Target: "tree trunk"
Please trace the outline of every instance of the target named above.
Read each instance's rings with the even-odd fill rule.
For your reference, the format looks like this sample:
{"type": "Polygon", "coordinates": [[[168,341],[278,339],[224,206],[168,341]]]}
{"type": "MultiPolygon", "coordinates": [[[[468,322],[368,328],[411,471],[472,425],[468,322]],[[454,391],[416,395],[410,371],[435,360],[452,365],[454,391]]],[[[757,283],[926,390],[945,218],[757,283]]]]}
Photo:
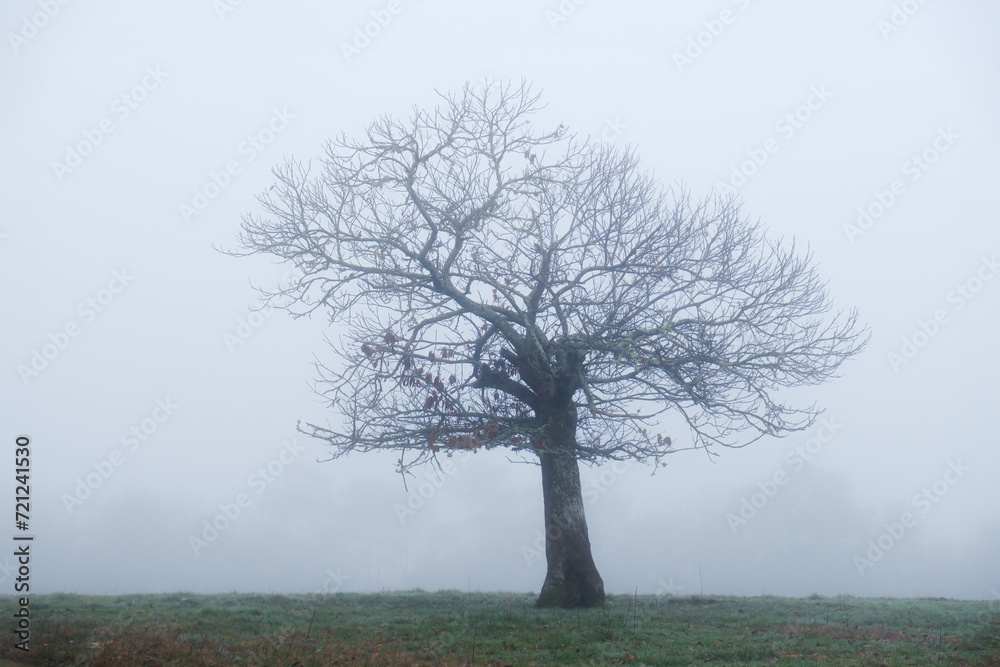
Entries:
{"type": "Polygon", "coordinates": [[[564,414],[555,422],[562,422],[563,429],[549,419],[549,437],[544,450],[538,452],[541,464],[546,542],[547,573],[535,607],[591,607],[601,605],[605,602],[604,583],[593,560],[584,510],[578,462],[573,450],[575,445],[576,414],[564,414]]]}

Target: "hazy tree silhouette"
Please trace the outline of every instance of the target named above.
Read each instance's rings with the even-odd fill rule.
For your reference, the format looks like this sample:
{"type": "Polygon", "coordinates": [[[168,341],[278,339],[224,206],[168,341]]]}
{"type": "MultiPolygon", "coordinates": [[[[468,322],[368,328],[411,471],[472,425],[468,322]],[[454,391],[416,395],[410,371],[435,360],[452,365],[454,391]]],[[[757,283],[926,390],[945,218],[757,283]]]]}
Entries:
{"type": "Polygon", "coordinates": [[[577,463],[631,458],[659,465],[668,453],[692,447],[741,446],[762,436],[804,429],[817,416],[814,406],[790,407],[775,396],[778,389],[824,382],[867,342],[854,311],[835,314],[809,255],[768,239],[731,198],[694,202],[685,191],[664,189],[640,164],[634,152],[579,140],[561,125],[547,131],[531,123],[540,99],[526,84],[505,83],[442,98],[439,108],[415,111],[407,122],[384,117],[370,124],[363,139],[329,142],[323,158],[309,163],[290,161],[275,170],[277,183],[258,198],[264,215],[245,215],[238,254],[269,253],[295,264],[302,278],[268,298],[298,316],[320,310],[344,331],[333,340],[334,360],[318,364],[320,393],[328,399],[334,415],[326,425],[300,425],[300,430],[329,442],[334,458],[358,451],[398,450],[401,473],[453,450],[506,447],[541,465],[548,570],[537,602],[541,606],[590,606],[604,602],[604,586],[591,554],[577,463]],[[663,417],[687,424],[678,434],[664,431],[663,417]]]}

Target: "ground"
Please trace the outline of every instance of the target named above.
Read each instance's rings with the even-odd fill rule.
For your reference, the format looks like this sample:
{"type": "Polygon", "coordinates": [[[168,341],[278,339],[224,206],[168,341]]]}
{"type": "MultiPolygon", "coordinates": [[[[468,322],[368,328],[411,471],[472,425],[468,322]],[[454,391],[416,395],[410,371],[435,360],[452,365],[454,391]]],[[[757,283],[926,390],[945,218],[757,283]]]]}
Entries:
{"type": "MultiPolygon", "coordinates": [[[[534,609],[534,593],[410,592],[369,594],[291,595],[239,594],[211,595],[180,594],[107,596],[51,595],[32,597],[31,654],[25,655],[8,644],[0,646],[0,655],[28,665],[295,665],[299,667],[330,665],[686,665],[697,664],[758,665],[828,664],[833,665],[1000,665],[1000,603],[938,599],[824,598],[611,595],[605,608],[584,610],[534,609]]],[[[10,619],[16,604],[12,596],[0,598],[0,616],[10,619]]]]}

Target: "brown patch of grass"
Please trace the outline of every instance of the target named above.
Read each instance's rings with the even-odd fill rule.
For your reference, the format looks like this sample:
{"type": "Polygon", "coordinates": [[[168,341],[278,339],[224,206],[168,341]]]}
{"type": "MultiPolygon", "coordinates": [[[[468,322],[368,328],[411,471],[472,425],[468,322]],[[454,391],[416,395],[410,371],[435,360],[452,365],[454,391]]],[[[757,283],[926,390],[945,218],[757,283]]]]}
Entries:
{"type": "Polygon", "coordinates": [[[910,636],[905,633],[880,625],[847,627],[842,625],[793,623],[787,626],[781,631],[782,635],[792,638],[825,638],[858,641],[886,641],[913,640],[910,636]]]}
{"type": "Polygon", "coordinates": [[[249,667],[264,667],[278,664],[296,667],[318,667],[360,665],[375,667],[408,667],[467,664],[467,658],[443,655],[432,645],[421,655],[399,649],[377,638],[367,642],[359,641],[351,645],[307,637],[302,633],[279,634],[273,637],[258,637],[235,642],[228,636],[212,640],[187,636],[179,629],[166,626],[138,625],[125,630],[101,627],[83,642],[72,642],[78,647],[76,655],[57,658],[50,654],[42,664],[54,664],[48,661],[67,659],[73,664],[95,667],[112,667],[122,665],[141,667],[167,664],[182,667],[197,667],[225,664],[240,664],[249,667]]]}

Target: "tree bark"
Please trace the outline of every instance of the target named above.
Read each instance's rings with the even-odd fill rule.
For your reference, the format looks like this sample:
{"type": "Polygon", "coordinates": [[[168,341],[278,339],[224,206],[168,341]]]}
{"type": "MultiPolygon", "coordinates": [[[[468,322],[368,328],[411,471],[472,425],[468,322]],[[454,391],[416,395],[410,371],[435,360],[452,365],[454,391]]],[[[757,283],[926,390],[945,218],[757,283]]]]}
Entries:
{"type": "Polygon", "coordinates": [[[604,584],[593,560],[584,510],[578,460],[574,453],[575,443],[576,415],[563,413],[559,419],[549,419],[549,436],[544,449],[538,452],[542,474],[546,544],[547,573],[535,607],[562,607],[567,608],[600,606],[605,602],[604,584]]]}

